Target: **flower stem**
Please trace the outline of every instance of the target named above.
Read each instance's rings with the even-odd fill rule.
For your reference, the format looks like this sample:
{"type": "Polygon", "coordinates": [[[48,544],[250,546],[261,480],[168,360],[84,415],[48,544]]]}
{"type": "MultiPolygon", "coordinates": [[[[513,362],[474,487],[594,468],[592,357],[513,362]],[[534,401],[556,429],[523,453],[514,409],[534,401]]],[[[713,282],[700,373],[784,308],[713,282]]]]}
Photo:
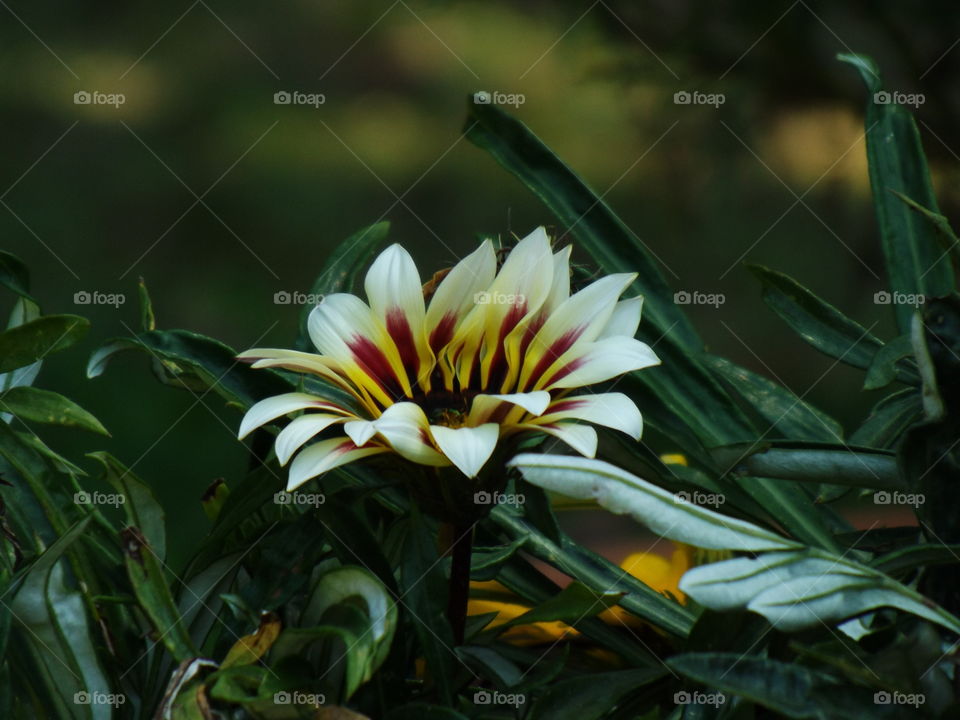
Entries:
{"type": "Polygon", "coordinates": [[[469,597],[471,560],[474,523],[455,522],[449,524],[450,544],[448,551],[451,557],[451,566],[447,615],[452,629],[455,646],[463,644],[469,597]]]}

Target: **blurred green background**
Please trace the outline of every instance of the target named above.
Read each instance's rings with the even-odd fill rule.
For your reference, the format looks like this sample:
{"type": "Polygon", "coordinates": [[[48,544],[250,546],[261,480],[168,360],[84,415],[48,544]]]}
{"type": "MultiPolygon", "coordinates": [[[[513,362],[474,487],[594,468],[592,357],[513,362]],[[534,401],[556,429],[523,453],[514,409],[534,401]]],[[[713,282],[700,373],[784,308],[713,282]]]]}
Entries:
{"type": "Polygon", "coordinates": [[[534,197],[461,136],[466,99],[477,90],[524,96],[515,113],[597,190],[660,260],[674,289],[724,294],[725,304],[689,308],[712,350],[784,383],[853,428],[877,398],[859,390],[860,376],[809,349],[760,303],[758,285],[742,265],[752,261],[788,272],[886,338],[894,333],[889,308],[873,304],[873,294],[884,286],[862,138],[864,91],[853,69],[834,61],[838,51],[872,54],[892,91],[924,94],[916,114],[944,213],[958,217],[960,27],[956,3],[712,3],[599,0],[593,3],[413,2],[231,2],[38,4],[3,0],[0,11],[3,154],[0,219],[3,246],[29,263],[44,311],[83,313],[94,323],[86,343],[48,361],[38,384],[65,393],[98,415],[114,435],[111,440],[41,431],[73,458],[103,446],[154,485],[168,508],[181,553],[205,526],[197,498],[214,478],[239,476],[247,459],[234,434],[240,416],[214,396],[174,391],[154,383],[143,355],[120,356],[98,380],[84,379],[85,357],[102,340],[136,330],[136,278],[146,279],[161,327],[193,329],[237,347],[290,345],[299,308],[273,302],[277,291],[306,292],[332,246],[360,227],[385,217],[393,223],[392,237],[413,251],[425,279],[472,248],[478,231],[506,238],[553,221],[534,197]],[[674,94],[681,91],[724,94],[722,106],[675,104],[674,94]],[[82,291],[126,295],[120,307],[74,303],[82,291]],[[275,92],[324,94],[320,105],[274,104],[275,92]],[[123,94],[121,105],[75,103],[75,92],[123,94]]]}

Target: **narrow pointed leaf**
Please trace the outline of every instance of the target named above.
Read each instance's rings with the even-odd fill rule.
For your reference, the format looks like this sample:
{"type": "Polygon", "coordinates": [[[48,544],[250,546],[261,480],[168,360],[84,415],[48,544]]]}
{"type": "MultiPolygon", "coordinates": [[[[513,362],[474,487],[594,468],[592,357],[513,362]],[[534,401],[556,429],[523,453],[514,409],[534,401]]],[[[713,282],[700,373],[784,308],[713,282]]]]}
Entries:
{"type": "MultiPolygon", "coordinates": [[[[929,298],[945,295],[954,289],[954,275],[949,256],[937,241],[935,228],[903,202],[895,193],[904,195],[935,214],[939,212],[918,130],[910,112],[894,102],[877,102],[883,91],[876,64],[863,55],[841,54],[837,59],[855,66],[868,89],[865,118],[868,166],[881,242],[891,291],[909,295],[919,295],[929,298]]],[[[897,303],[893,307],[901,333],[909,332],[912,306],[897,303]]]]}
{"type": "Polygon", "coordinates": [[[0,396],[0,410],[10,413],[25,421],[83,429],[103,435],[109,436],[109,433],[96,417],[71,400],[55,392],[28,386],[12,387],[0,396]]]}

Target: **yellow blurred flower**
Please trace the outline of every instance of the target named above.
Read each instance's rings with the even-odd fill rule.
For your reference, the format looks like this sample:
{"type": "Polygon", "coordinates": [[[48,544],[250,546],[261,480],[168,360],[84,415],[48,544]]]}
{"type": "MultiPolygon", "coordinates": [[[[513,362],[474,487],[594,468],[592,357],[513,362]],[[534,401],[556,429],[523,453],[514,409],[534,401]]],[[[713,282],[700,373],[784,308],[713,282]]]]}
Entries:
{"type": "MultiPolygon", "coordinates": [[[[681,602],[686,599],[678,587],[680,578],[694,563],[696,549],[691,546],[675,543],[671,557],[667,558],[655,552],[643,552],[630,555],[619,565],[628,573],[658,592],[665,593],[681,602]]],[[[513,620],[532,608],[522,600],[496,581],[471,583],[471,597],[468,608],[468,615],[479,615],[495,611],[497,615],[487,627],[494,628],[513,620]]],[[[564,622],[540,622],[510,627],[501,636],[507,641],[517,645],[536,645],[578,635],[574,628],[564,622]]],[[[615,625],[623,624],[632,627],[644,624],[642,620],[618,607],[614,607],[601,612],[598,617],[608,623],[615,625]]]]}

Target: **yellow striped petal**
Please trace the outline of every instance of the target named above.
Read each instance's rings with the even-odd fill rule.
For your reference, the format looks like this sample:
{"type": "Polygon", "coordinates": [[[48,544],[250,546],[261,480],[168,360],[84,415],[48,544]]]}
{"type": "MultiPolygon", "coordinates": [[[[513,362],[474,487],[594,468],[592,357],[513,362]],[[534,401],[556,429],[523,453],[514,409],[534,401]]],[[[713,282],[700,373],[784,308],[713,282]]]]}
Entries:
{"type": "Polygon", "coordinates": [[[535,381],[535,389],[555,389],[580,387],[604,381],[631,371],[659,364],[660,360],[649,346],[636,339],[620,337],[610,337],[572,348],[535,381]]]}
{"type": "Polygon", "coordinates": [[[352,382],[365,388],[382,404],[389,405],[400,397],[412,395],[411,388],[395,343],[367,305],[353,295],[339,293],[326,296],[311,312],[308,319],[308,329],[311,339],[321,353],[332,357],[343,369],[352,382]]]}
{"type": "Polygon", "coordinates": [[[551,403],[542,416],[528,422],[532,424],[553,424],[563,420],[581,420],[618,430],[637,440],[641,437],[643,426],[641,413],[633,401],[623,393],[603,393],[560,398],[551,403]]]}
{"type": "Polygon", "coordinates": [[[396,346],[411,387],[421,382],[425,390],[429,390],[429,380],[434,362],[434,357],[428,346],[425,331],[425,306],[419,273],[410,254],[398,244],[393,244],[381,253],[370,267],[365,278],[365,289],[372,313],[386,329],[396,346]]]}
{"type": "Polygon", "coordinates": [[[560,358],[578,343],[583,344],[594,341],[606,325],[613,314],[619,297],[626,288],[637,276],[632,273],[623,273],[604,277],[594,282],[568,299],[553,312],[527,347],[519,383],[519,388],[524,389],[548,370],[555,361],[560,358]]]}

